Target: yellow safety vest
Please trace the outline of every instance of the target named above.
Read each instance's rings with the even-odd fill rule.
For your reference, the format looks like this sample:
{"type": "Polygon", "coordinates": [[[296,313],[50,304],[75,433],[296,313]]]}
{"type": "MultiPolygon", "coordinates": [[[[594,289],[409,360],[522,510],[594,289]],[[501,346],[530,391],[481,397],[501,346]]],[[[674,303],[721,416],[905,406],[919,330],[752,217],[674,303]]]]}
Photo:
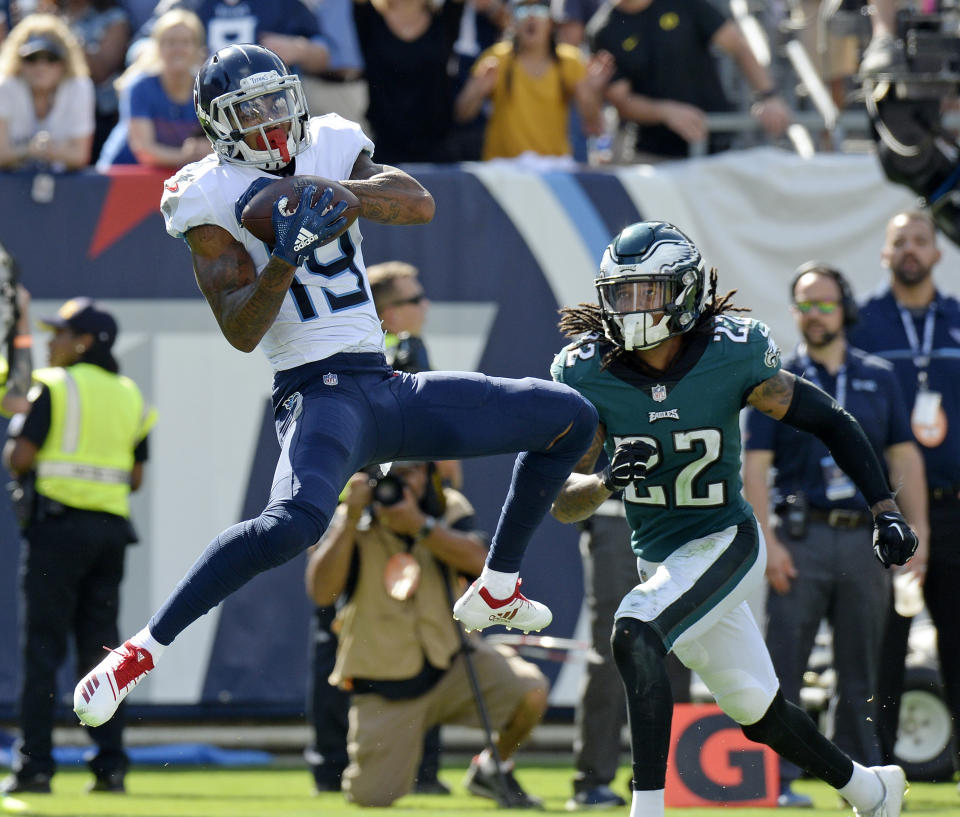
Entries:
{"type": "Polygon", "coordinates": [[[134,464],[134,449],[156,422],[156,410],[146,405],[137,385],[130,379],[89,363],[79,363],[66,368],[59,367],[36,370],[33,378],[48,387],[51,399],[51,420],[48,434],[36,457],[36,492],[70,507],[86,510],[102,511],[129,518],[129,499],[131,474],[134,464]]]}

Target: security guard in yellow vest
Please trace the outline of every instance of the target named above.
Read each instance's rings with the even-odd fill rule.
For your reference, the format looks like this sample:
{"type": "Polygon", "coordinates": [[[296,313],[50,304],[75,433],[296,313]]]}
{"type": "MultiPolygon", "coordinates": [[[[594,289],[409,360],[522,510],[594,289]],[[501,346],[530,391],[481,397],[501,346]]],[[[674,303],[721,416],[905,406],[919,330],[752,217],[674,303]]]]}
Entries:
{"type": "MultiPolygon", "coordinates": [[[[14,416],[3,453],[5,466],[25,485],[32,484],[32,500],[22,517],[24,538],[20,576],[23,657],[20,714],[21,737],[11,774],[0,787],[5,793],[48,792],[55,767],[52,751],[57,669],[65,658],[68,636],[74,636],[78,666],[86,668],[99,660],[103,645],[119,643],[117,617],[126,546],[137,540],[129,519],[129,493],[140,486],[147,454],[147,435],[156,419],[133,380],[120,375],[111,350],[118,331],[115,319],[88,298],[76,298],[64,303],[56,316],[39,322],[54,333],[49,345],[50,368],[35,371],[28,412],[14,416]]],[[[128,760],[122,743],[123,717],[89,731],[99,750],[89,763],[95,777],[90,790],[122,792],[128,760]]]]}

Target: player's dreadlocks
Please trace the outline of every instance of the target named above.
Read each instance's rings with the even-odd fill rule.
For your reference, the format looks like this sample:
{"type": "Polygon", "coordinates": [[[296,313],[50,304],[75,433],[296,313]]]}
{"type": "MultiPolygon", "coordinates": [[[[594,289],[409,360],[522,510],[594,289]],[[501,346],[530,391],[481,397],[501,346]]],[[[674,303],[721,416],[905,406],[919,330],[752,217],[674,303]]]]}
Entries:
{"type": "MultiPolygon", "coordinates": [[[[559,310],[561,318],[557,327],[568,337],[579,337],[578,341],[571,348],[578,348],[594,341],[596,336],[604,337],[605,333],[600,306],[595,303],[582,303],[574,307],[564,307],[559,310]]],[[[711,268],[709,275],[709,291],[700,315],[692,331],[712,331],[713,318],[725,312],[750,312],[750,307],[737,307],[732,302],[732,297],[738,290],[731,290],[722,296],[717,295],[718,277],[716,268],[711,268]]],[[[613,343],[601,362],[601,371],[627,352],[624,348],[613,343]]]]}

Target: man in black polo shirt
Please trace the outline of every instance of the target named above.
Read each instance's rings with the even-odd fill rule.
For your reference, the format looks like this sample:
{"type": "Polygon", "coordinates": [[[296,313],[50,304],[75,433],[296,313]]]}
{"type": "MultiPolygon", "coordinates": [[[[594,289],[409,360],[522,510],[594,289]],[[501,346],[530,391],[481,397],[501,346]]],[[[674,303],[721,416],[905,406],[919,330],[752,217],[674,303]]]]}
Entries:
{"type": "Polygon", "coordinates": [[[711,48],[719,48],[734,60],[755,95],[751,113],[771,136],[780,136],[790,124],[791,114],[778,93],[766,69],[756,60],[736,23],[722,15],[709,0],[614,0],[602,6],[587,25],[587,36],[593,53],[604,50],[613,55],[617,72],[607,89],[607,100],[617,108],[621,122],[635,122],[639,125],[636,143],[638,160],[684,157],[690,154],[690,145],[708,140],[708,152],[713,153],[730,147],[729,134],[707,134],[705,113],[730,111],[736,109],[725,96],[711,48]]]}
{"type": "MultiPolygon", "coordinates": [[[[944,689],[953,720],[955,738],[960,738],[960,591],[960,366],[960,302],[937,291],[931,272],[941,257],[932,220],[923,212],[900,212],[888,222],[882,254],[883,265],[890,270],[889,284],[861,307],[861,320],[850,342],[892,362],[910,415],[912,429],[923,456],[930,493],[930,533],[929,566],[924,587],[925,603],[938,632],[938,651],[944,689]]],[[[880,690],[881,708],[880,734],[884,750],[890,758],[896,739],[910,619],[891,614],[884,645],[880,690]]],[[[960,759],[955,758],[955,768],[960,768],[960,759]]]]}
{"type": "MultiPolygon", "coordinates": [[[[863,498],[820,441],[755,411],[749,412],[744,471],[745,496],[757,513],[769,551],[766,574],[769,582],[767,644],[785,696],[799,704],[801,680],[822,618],[830,620],[834,635],[834,661],[838,676],[833,741],[855,760],[867,766],[879,764],[876,697],[882,641],[890,598],[890,575],[871,555],[872,517],[863,498]],[[775,467],[776,517],[769,517],[768,473],[775,467]]],[[[911,568],[923,561],[926,544],[926,498],[922,460],[911,433],[906,408],[891,364],[850,347],[843,331],[856,320],[856,305],[846,281],[838,271],[814,261],[799,267],[791,288],[792,310],[803,341],[784,367],[818,385],[857,418],[881,459],[885,461],[900,505],[921,542],[911,568]]],[[[797,767],[781,759],[780,806],[813,806],[809,798],[791,791],[791,784],[801,773],[797,767]]]]}

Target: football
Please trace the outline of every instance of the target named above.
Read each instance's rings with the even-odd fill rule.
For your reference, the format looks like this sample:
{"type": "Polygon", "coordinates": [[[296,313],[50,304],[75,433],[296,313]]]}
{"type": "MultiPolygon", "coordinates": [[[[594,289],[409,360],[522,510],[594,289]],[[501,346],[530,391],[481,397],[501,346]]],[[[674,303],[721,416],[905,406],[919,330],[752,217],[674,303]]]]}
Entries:
{"type": "Polygon", "coordinates": [[[298,206],[303,190],[312,185],[316,187],[312,205],[322,196],[324,189],[328,187],[333,190],[333,198],[330,207],[342,201],[348,204],[343,216],[346,220],[345,227],[327,242],[334,240],[349,228],[359,215],[361,207],[359,199],[339,182],[316,176],[303,175],[280,178],[268,183],[252,196],[241,212],[241,225],[259,239],[273,247],[275,240],[272,218],[274,203],[285,196],[288,200],[286,210],[291,213],[298,206]]]}

